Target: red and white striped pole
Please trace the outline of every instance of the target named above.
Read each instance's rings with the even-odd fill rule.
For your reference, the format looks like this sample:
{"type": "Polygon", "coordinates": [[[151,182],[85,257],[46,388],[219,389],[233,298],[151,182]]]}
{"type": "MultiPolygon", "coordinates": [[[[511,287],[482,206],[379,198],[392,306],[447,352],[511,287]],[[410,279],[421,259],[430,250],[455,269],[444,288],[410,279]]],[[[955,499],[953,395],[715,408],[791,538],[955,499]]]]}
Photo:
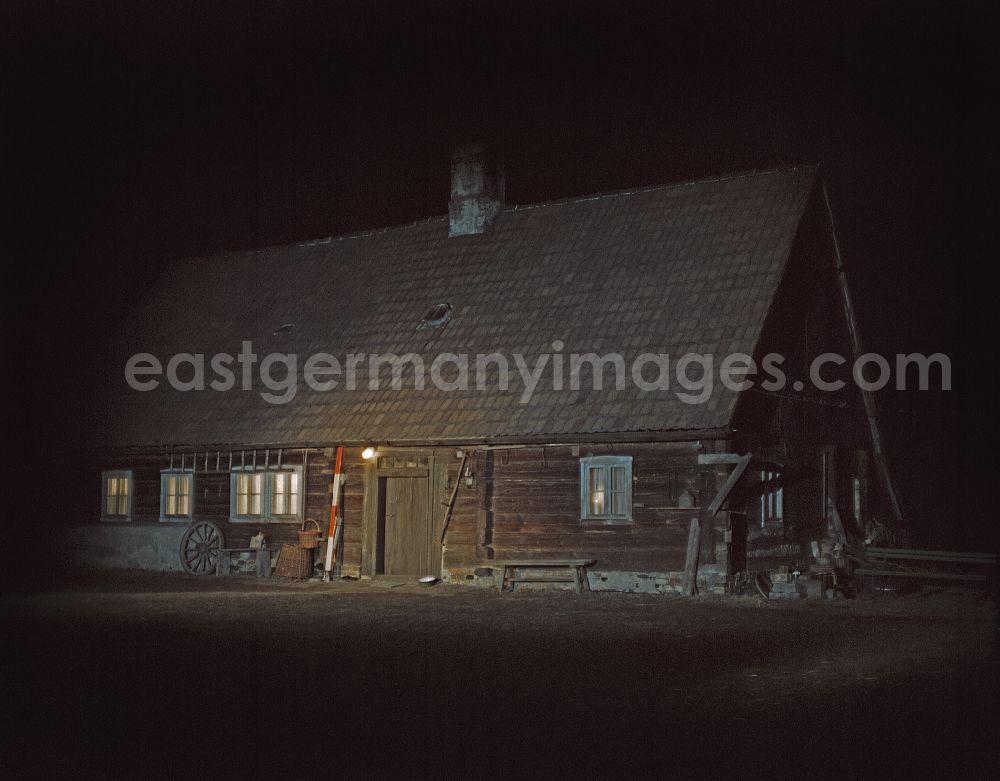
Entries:
{"type": "Polygon", "coordinates": [[[323,580],[329,581],[335,558],[336,542],[336,537],[338,530],[338,520],[339,500],[342,481],[343,454],[344,450],[343,446],[338,446],[336,452],[330,514],[328,528],[326,554],[323,580]]]}

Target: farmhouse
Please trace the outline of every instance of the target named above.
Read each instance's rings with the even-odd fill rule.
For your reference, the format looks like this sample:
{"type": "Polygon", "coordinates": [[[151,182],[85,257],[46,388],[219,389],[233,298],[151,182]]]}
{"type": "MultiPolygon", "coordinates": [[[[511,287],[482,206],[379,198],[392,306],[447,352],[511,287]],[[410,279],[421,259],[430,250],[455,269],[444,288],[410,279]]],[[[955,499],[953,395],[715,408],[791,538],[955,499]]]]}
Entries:
{"type": "Polygon", "coordinates": [[[505,205],[502,174],[479,147],[469,147],[453,157],[449,216],[362,234],[175,262],[140,302],[113,347],[113,369],[93,411],[93,516],[74,536],[79,556],[88,564],[215,571],[218,558],[177,555],[185,532],[198,524],[227,548],[243,548],[259,533],[271,549],[293,542],[308,518],[326,531],[333,499],[342,515],[335,552],[336,573],[345,576],[436,576],[448,581],[491,584],[501,561],[592,559],[587,575],[592,590],[723,590],[739,572],[806,561],[813,541],[861,531],[875,515],[899,516],[880,449],[872,399],[849,382],[840,392],[821,391],[809,382],[812,357],[831,351],[847,357],[848,367],[825,364],[822,379],[849,378],[849,363],[862,351],[824,188],[815,167],[789,167],[530,205],[505,205]],[[718,372],[727,355],[729,367],[779,367],[785,385],[734,382],[718,372]],[[337,450],[343,454],[343,496],[332,496],[337,450]],[[410,356],[404,364],[382,363],[372,372],[370,356],[410,356]],[[351,355],[368,357],[355,379],[345,376],[351,355]],[[455,355],[472,367],[463,385],[455,355]],[[419,382],[420,365],[440,376],[419,382]],[[196,382],[196,361],[209,373],[196,382]],[[126,382],[126,366],[140,371],[126,382]]]}

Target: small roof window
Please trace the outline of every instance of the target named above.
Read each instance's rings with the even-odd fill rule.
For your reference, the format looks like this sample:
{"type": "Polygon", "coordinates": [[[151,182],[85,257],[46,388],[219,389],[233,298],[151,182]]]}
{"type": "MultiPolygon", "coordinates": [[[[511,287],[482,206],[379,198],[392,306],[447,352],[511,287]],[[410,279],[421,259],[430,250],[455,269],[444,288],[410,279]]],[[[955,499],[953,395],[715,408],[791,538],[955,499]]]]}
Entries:
{"type": "Polygon", "coordinates": [[[422,330],[438,328],[444,325],[451,319],[453,308],[451,304],[445,303],[439,303],[430,308],[418,326],[418,330],[422,330]]]}

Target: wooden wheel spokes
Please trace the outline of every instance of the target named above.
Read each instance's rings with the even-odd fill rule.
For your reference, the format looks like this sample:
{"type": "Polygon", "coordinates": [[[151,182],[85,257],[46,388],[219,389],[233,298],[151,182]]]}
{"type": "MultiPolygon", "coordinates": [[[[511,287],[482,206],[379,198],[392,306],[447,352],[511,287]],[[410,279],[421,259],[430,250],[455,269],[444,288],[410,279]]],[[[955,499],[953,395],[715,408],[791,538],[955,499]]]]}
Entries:
{"type": "Polygon", "coordinates": [[[220,553],[224,543],[222,532],[215,524],[205,521],[197,521],[186,530],[182,538],[180,546],[180,556],[181,564],[188,573],[200,575],[214,573],[218,565],[220,553]]]}

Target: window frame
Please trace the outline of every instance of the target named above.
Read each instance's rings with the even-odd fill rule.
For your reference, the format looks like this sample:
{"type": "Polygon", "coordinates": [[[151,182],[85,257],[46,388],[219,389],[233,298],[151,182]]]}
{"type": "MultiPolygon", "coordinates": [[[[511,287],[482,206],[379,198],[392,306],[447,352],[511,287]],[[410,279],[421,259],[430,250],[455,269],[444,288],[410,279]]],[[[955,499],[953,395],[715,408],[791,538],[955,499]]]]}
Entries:
{"type": "MultiPolygon", "coordinates": [[[[132,522],[133,514],[135,498],[134,489],[135,485],[133,469],[119,469],[102,471],[101,510],[101,522],[132,522]],[[128,488],[127,512],[123,514],[108,514],[109,484],[110,479],[126,479],[128,488]]],[[[118,493],[119,501],[122,494],[118,493]]]]}
{"type": "Polygon", "coordinates": [[[235,467],[231,470],[230,491],[230,522],[262,522],[266,520],[268,506],[265,500],[267,481],[264,477],[266,469],[249,467],[235,467]],[[242,514],[237,512],[238,500],[238,482],[240,477],[246,475],[261,475],[261,488],[260,492],[261,502],[261,514],[248,513],[242,514]]]}
{"type": "Polygon", "coordinates": [[[195,475],[192,469],[165,469],[160,471],[160,485],[159,521],[164,522],[177,522],[186,523],[192,520],[194,512],[195,484],[195,475]],[[184,514],[176,514],[168,515],[166,511],[167,497],[166,484],[170,477],[185,477],[188,484],[188,512],[184,514]]]}
{"type": "Polygon", "coordinates": [[[604,525],[629,525],[634,523],[632,499],[633,489],[633,456],[604,455],[602,456],[588,456],[580,458],[580,508],[581,522],[585,524],[604,525]],[[590,469],[603,469],[605,483],[610,498],[605,505],[606,509],[611,507],[610,495],[614,493],[610,488],[613,467],[625,469],[624,491],[625,497],[624,506],[625,514],[615,514],[609,510],[600,514],[592,514],[591,509],[590,469]]]}
{"type": "MultiPolygon", "coordinates": [[[[268,476],[265,480],[268,497],[268,515],[279,522],[302,522],[304,506],[303,477],[301,467],[283,467],[269,470],[268,476]],[[275,501],[276,479],[279,474],[296,475],[298,484],[298,491],[294,494],[297,498],[297,508],[295,512],[288,512],[279,514],[274,511],[275,501]]],[[[290,490],[283,494],[289,497],[293,495],[290,490]]]]}
{"type": "Polygon", "coordinates": [[[299,524],[303,521],[306,498],[304,471],[302,465],[286,465],[279,467],[233,467],[231,471],[230,488],[230,508],[229,521],[236,523],[294,523],[299,524]],[[274,514],[275,476],[280,473],[298,475],[298,505],[296,513],[274,514]],[[261,475],[261,514],[237,514],[238,495],[237,490],[238,478],[242,475],[261,475]]]}

